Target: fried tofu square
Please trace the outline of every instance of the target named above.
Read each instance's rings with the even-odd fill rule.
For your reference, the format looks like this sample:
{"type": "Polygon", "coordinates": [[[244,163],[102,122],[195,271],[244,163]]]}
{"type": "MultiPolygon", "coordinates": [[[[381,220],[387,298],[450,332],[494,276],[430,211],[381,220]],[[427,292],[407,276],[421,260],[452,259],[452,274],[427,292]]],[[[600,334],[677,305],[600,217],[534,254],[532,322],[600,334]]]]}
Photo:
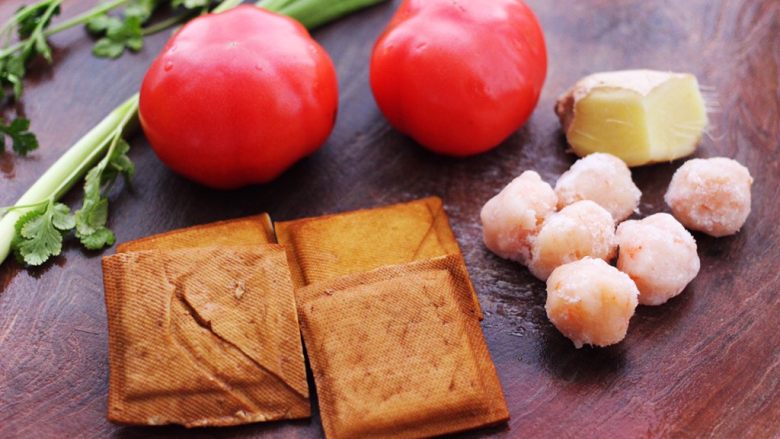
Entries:
{"type": "MultiPolygon", "coordinates": [[[[441,199],[437,197],[430,197],[411,202],[311,218],[275,223],[278,242],[288,247],[291,270],[296,288],[346,275],[373,270],[382,266],[400,264],[448,255],[461,255],[460,249],[451,228],[441,199]]],[[[481,320],[482,315],[477,296],[469,280],[467,285],[481,320]]]]}
{"type": "Polygon", "coordinates": [[[274,420],[310,417],[309,394],[292,284],[283,247],[279,245],[207,248],[166,251],[156,250],[118,254],[102,259],[109,332],[109,376],[108,419],[117,423],[143,425],[181,424],[188,427],[233,425],[274,420]]]}
{"type": "Polygon", "coordinates": [[[258,215],[206,224],[180,229],[131,241],[118,245],[117,252],[119,253],[159,249],[164,250],[173,250],[187,248],[227,246],[239,246],[244,245],[277,243],[270,217],[267,213],[258,215]]]}
{"type": "Polygon", "coordinates": [[[311,285],[295,291],[302,332],[315,380],[326,438],[385,438],[428,437],[501,423],[508,420],[509,415],[497,374],[486,346],[468,286],[468,276],[461,258],[454,255],[389,267],[311,285]]]}

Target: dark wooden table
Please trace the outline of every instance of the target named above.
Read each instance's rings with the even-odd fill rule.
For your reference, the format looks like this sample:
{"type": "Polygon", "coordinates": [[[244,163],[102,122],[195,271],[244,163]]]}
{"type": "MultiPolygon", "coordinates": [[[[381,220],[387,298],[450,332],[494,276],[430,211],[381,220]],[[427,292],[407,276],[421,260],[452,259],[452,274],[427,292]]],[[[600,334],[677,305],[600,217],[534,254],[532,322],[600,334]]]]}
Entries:
{"type": "MultiPolygon", "coordinates": [[[[325,147],[271,184],[226,193],[205,189],[173,175],[158,161],[141,135],[134,136],[131,155],[139,167],[134,188],[113,197],[110,224],[122,241],[185,226],[268,211],[276,221],[390,203],[435,194],[443,198],[487,315],[482,325],[513,416],[508,426],[471,434],[502,437],[780,437],[780,188],[780,1],[694,0],[679,1],[611,0],[528,0],[545,27],[550,61],[549,75],[539,107],[528,125],[493,152],[461,161],[429,154],[389,127],[375,105],[368,84],[368,61],[372,44],[398,3],[382,5],[317,31],[314,35],[331,53],[340,77],[341,106],[337,127],[325,147]],[[639,67],[695,72],[703,84],[716,90],[722,112],[711,114],[713,129],[696,154],[700,157],[732,156],[748,166],[755,178],[752,214],[740,234],[720,240],[697,234],[702,272],[681,296],[660,307],[640,307],[624,342],[608,349],[576,349],[549,324],[544,311],[544,286],[523,268],[493,256],[482,244],[478,215],[482,204],[522,170],[535,169],[550,183],[572,163],[552,109],[556,96],[581,76],[595,71],[639,67]]],[[[101,253],[86,252],[71,243],[63,254],[41,269],[26,270],[9,261],[0,268],[0,437],[176,437],[185,435],[184,429],[118,427],[106,422],[107,340],[100,262],[101,253]]],[[[11,204],[64,149],[138,88],[144,72],[167,36],[152,37],[143,52],[111,62],[90,57],[90,41],[80,29],[55,36],[55,65],[36,67],[23,103],[43,146],[25,160],[10,154],[0,155],[0,205],[11,204]]],[[[322,435],[317,413],[311,420],[187,431],[191,437],[314,437],[322,435]]],[[[679,162],[634,170],[635,179],[643,192],[642,214],[666,210],[661,198],[679,162]]],[[[65,17],[91,6],[94,1],[65,0],[65,17]]],[[[4,0],[0,6],[0,18],[6,19],[22,1],[4,0]]],[[[77,189],[66,200],[76,202],[77,189]]]]}

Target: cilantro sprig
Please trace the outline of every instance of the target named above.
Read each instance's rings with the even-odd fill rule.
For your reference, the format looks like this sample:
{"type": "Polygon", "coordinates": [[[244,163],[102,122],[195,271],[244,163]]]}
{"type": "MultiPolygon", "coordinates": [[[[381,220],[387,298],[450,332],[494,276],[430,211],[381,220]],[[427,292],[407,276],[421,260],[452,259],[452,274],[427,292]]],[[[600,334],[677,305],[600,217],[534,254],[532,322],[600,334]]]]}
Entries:
{"type": "Polygon", "coordinates": [[[62,0],[44,0],[35,4],[20,8],[13,17],[6,22],[0,30],[0,36],[3,42],[3,49],[0,53],[0,99],[11,91],[14,99],[18,100],[23,95],[23,79],[26,73],[28,63],[37,56],[41,56],[51,64],[52,58],[52,52],[46,38],[45,31],[51,23],[52,18],[60,12],[60,5],[62,0]],[[17,45],[9,46],[15,37],[21,40],[17,45]]]}
{"type": "Polygon", "coordinates": [[[87,23],[87,30],[95,36],[99,38],[93,48],[93,54],[98,57],[111,58],[119,58],[126,50],[136,52],[142,49],[144,44],[144,37],[168,28],[187,20],[197,13],[208,12],[213,0],[133,0],[126,7],[120,16],[115,16],[104,14],[95,17],[87,23]],[[155,12],[167,2],[172,9],[184,8],[186,12],[146,27],[155,12]]]}
{"type": "Polygon", "coordinates": [[[30,125],[30,121],[25,118],[18,117],[11,122],[7,124],[0,121],[0,154],[5,150],[6,142],[6,136],[12,140],[12,149],[19,155],[24,156],[38,147],[38,142],[34,134],[29,131],[30,125]]]}
{"type": "Polygon", "coordinates": [[[98,250],[114,244],[116,240],[114,233],[107,227],[109,211],[109,195],[112,187],[120,176],[129,182],[136,168],[128,156],[129,145],[123,138],[123,134],[136,116],[138,107],[138,96],[136,95],[114,111],[78,142],[46,172],[14,206],[0,209],[0,243],[9,243],[7,248],[0,246],[0,261],[5,258],[9,250],[14,252],[18,260],[29,266],[38,266],[61,253],[64,239],[73,234],[87,250],[98,250]],[[79,209],[72,214],[68,206],[57,202],[84,174],[84,198],[79,209]]]}
{"type": "MultiPolygon", "coordinates": [[[[33,5],[20,8],[0,29],[0,40],[6,49],[14,38],[22,40],[13,51],[3,50],[0,54],[0,101],[9,95],[12,102],[20,99],[24,91],[23,82],[28,64],[34,57],[41,56],[50,63],[52,59],[52,53],[44,33],[51,23],[52,18],[59,13],[61,0],[44,0],[33,5]]],[[[10,137],[13,142],[13,150],[21,155],[25,155],[38,147],[38,142],[33,133],[29,131],[30,121],[18,116],[9,122],[0,120],[0,152],[5,151],[5,138],[10,137]]]]}
{"type": "Polygon", "coordinates": [[[32,266],[41,265],[53,256],[61,254],[63,239],[63,233],[73,228],[76,223],[74,216],[70,214],[70,209],[64,204],[49,200],[40,207],[31,210],[22,215],[15,225],[16,236],[12,245],[18,260],[32,266]]]}
{"type": "Polygon", "coordinates": [[[99,38],[93,48],[93,54],[98,57],[117,58],[127,50],[138,52],[143,46],[143,26],[150,18],[161,2],[157,0],[135,0],[129,3],[123,12],[122,17],[112,16],[105,14],[97,16],[88,22],[86,27],[89,32],[99,38]]]}
{"type": "Polygon", "coordinates": [[[106,227],[108,216],[108,193],[119,175],[123,175],[127,183],[129,183],[135,171],[134,165],[127,154],[130,148],[128,143],[118,135],[122,134],[117,132],[105,157],[93,168],[86,174],[84,189],[84,200],[82,206],[75,214],[76,235],[84,246],[90,250],[97,250],[114,244],[116,235],[106,227]]]}

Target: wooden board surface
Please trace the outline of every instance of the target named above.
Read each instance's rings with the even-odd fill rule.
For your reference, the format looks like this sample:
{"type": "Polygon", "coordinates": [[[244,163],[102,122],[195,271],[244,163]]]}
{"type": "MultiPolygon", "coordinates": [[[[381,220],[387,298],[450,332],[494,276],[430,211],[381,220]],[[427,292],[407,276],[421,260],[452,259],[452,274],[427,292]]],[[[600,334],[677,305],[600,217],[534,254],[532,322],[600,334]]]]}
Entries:
{"type": "MultiPolygon", "coordinates": [[[[545,27],[551,68],[541,101],[529,124],[493,152],[461,161],[429,154],[389,127],[375,106],[368,84],[368,60],[372,45],[398,3],[382,5],[314,32],[333,58],[340,77],[341,108],[335,131],[323,149],[268,185],[227,192],[211,191],[177,177],[160,164],[141,135],[134,136],[131,156],[138,168],[134,188],[113,198],[110,224],[122,241],[180,227],[268,211],[276,221],[378,205],[432,195],[442,196],[487,316],[482,325],[513,416],[508,426],[473,433],[468,436],[584,438],[623,437],[778,437],[780,433],[780,242],[780,2],[773,0],[658,0],[528,0],[545,27]],[[551,183],[572,163],[552,109],[556,96],[581,76],[598,70],[641,67],[694,72],[703,84],[715,89],[722,112],[710,114],[715,126],[696,156],[732,156],[748,166],[755,178],[752,214],[738,236],[716,239],[697,234],[702,272],[681,296],[660,307],[640,307],[624,342],[608,349],[576,349],[551,326],[544,313],[544,285],[519,266],[491,255],[482,244],[478,214],[482,204],[522,170],[535,169],[551,183]]],[[[64,254],[42,269],[24,270],[12,262],[0,266],[0,437],[262,437],[317,437],[322,435],[319,419],[222,429],[139,428],[114,426],[106,421],[107,341],[100,263],[101,253],[86,252],[69,243],[64,254]]],[[[28,158],[0,154],[0,205],[11,204],[62,151],[137,88],[147,67],[167,36],[152,37],[142,52],[113,62],[90,57],[90,41],[80,29],[55,36],[55,66],[36,68],[23,103],[43,146],[28,158]]],[[[643,192],[642,214],[666,210],[661,197],[680,162],[636,169],[634,178],[643,192]]],[[[96,2],[65,0],[64,15],[68,17],[96,2]]],[[[21,1],[5,0],[0,5],[0,18],[6,19],[21,1]]]]}

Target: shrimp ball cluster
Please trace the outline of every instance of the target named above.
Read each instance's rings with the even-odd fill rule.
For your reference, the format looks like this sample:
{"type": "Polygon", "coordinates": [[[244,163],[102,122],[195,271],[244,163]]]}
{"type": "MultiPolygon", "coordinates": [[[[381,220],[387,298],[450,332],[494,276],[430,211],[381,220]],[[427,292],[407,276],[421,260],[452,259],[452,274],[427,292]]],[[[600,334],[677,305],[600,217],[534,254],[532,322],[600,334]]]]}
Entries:
{"type": "Polygon", "coordinates": [[[696,277],[700,268],[700,262],[697,252],[697,245],[692,235],[671,215],[664,213],[658,213],[640,220],[623,222],[617,229],[617,239],[619,246],[618,269],[631,277],[639,290],[639,303],[645,305],[660,305],[677,295],[696,277]]]}
{"type": "Polygon", "coordinates": [[[560,266],[555,269],[547,280],[547,296],[545,309],[548,317],[557,329],[579,348],[586,344],[601,346],[616,344],[625,338],[630,320],[634,313],[638,303],[639,291],[630,277],[600,259],[586,258],[560,266]]]}
{"type": "Polygon", "coordinates": [[[538,173],[531,171],[525,171],[511,182],[500,192],[486,203],[481,212],[481,220],[483,227],[483,236],[486,246],[496,254],[504,258],[514,260],[525,264],[530,258],[531,245],[530,238],[536,234],[540,226],[549,215],[555,212],[557,204],[557,198],[551,186],[542,180],[538,173]]]}
{"type": "Polygon", "coordinates": [[[583,158],[574,163],[568,171],[561,175],[556,184],[555,191],[558,198],[558,209],[581,200],[592,200],[607,210],[617,222],[624,220],[636,211],[641,197],[641,192],[633,182],[629,168],[622,160],[612,155],[604,153],[594,153],[583,158]]]}
{"type": "Polygon", "coordinates": [[[617,248],[615,236],[615,226],[613,218],[608,211],[593,201],[584,200],[573,203],[547,218],[536,237],[532,239],[532,257],[528,267],[532,274],[542,280],[547,279],[554,269],[561,265],[587,257],[599,258],[608,261],[614,258],[617,248]]]}
{"type": "Polygon", "coordinates": [[[579,160],[558,179],[554,190],[533,171],[524,172],[485,204],[481,212],[484,238],[487,247],[498,255],[525,264],[534,276],[547,282],[546,313],[558,330],[580,347],[586,344],[605,346],[618,343],[625,337],[630,319],[637,305],[659,305],[680,294],[697,275],[700,267],[696,241],[686,228],[702,231],[716,237],[734,234],[741,228],[750,212],[752,178],[748,170],[736,161],[726,158],[696,159],[686,162],[674,175],[664,199],[674,215],[658,213],[639,220],[624,221],[636,211],[641,195],[626,164],[617,157],[597,152],[579,160]],[[608,265],[618,253],[617,267],[608,265]]]}
{"type": "Polygon", "coordinates": [[[728,158],[719,157],[717,158],[689,160],[676,171],[666,194],[665,199],[675,217],[689,229],[700,231],[715,237],[727,236],[738,232],[747,219],[751,209],[751,187],[753,180],[747,168],[736,161],[728,158]]]}

